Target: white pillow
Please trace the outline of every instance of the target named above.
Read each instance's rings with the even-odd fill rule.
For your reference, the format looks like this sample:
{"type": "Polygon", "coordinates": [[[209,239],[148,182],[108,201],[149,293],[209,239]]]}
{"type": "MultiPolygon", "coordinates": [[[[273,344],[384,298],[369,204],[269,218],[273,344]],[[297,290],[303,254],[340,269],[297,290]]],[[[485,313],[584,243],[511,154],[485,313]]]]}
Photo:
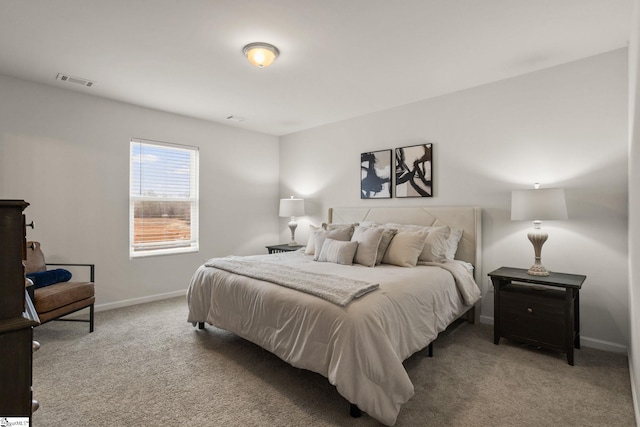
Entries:
{"type": "Polygon", "coordinates": [[[446,254],[449,247],[448,240],[451,230],[449,226],[444,226],[440,227],[430,227],[428,233],[424,247],[419,257],[419,261],[438,262],[443,263],[446,259],[446,254]]]}
{"type": "Polygon", "coordinates": [[[357,226],[350,240],[358,242],[358,246],[354,258],[354,262],[368,267],[375,267],[378,250],[384,229],[379,227],[367,227],[357,226]]]}
{"type": "Polygon", "coordinates": [[[405,267],[415,267],[419,256],[423,250],[428,233],[423,230],[419,231],[400,231],[393,237],[385,254],[382,263],[389,264],[405,267]]]}
{"type": "Polygon", "coordinates": [[[463,233],[463,229],[451,229],[451,232],[447,241],[447,248],[445,258],[449,260],[454,260],[457,251],[458,245],[462,237],[463,233]]]}
{"type": "Polygon", "coordinates": [[[347,265],[351,265],[352,263],[358,247],[358,242],[354,241],[340,241],[327,238],[324,241],[318,257],[317,261],[322,262],[329,262],[347,265]]]}
{"type": "Polygon", "coordinates": [[[329,238],[334,240],[343,241],[350,241],[351,237],[353,231],[349,229],[343,228],[331,230],[320,230],[314,233],[315,239],[314,260],[317,261],[325,239],[329,238]]]}
{"type": "Polygon", "coordinates": [[[305,250],[305,254],[308,255],[314,255],[315,251],[315,237],[317,232],[322,231],[322,227],[309,224],[310,229],[310,233],[308,238],[307,245],[305,250]]]}

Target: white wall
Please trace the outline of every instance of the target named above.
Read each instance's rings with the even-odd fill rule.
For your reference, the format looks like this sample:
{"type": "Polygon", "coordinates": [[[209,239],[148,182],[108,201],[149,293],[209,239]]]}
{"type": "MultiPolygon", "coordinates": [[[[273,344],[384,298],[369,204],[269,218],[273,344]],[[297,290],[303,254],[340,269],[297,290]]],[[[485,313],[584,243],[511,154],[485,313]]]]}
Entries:
{"type": "Polygon", "coordinates": [[[629,236],[630,284],[629,289],[630,331],[630,345],[629,358],[632,390],[637,423],[640,424],[640,289],[640,195],[638,191],[640,180],[640,0],[635,0],[632,24],[632,31],[629,50],[630,89],[629,104],[630,129],[629,136],[630,157],[629,166],[629,236]]]}
{"type": "Polygon", "coordinates": [[[32,205],[26,210],[27,220],[35,220],[36,229],[28,232],[28,239],[41,241],[48,261],[96,263],[97,309],[153,299],[159,296],[183,293],[194,270],[207,258],[231,254],[266,253],[264,246],[278,241],[278,138],[203,121],[111,101],[74,92],[0,76],[0,199],[25,199],[32,205]],[[129,260],[128,252],[128,228],[129,142],[132,137],[191,145],[200,147],[200,253],[129,260]]]}
{"type": "Polygon", "coordinates": [[[298,242],[305,242],[309,232],[304,221],[318,223],[326,219],[326,209],[331,206],[382,206],[475,205],[483,208],[483,288],[482,321],[492,322],[493,313],[492,294],[486,274],[500,266],[529,267],[533,261],[533,249],[525,234],[530,224],[510,221],[510,191],[532,187],[535,181],[546,187],[565,187],[570,220],[543,223],[550,236],[543,250],[542,262],[553,271],[588,275],[581,294],[583,344],[622,351],[628,343],[627,161],[628,157],[627,114],[627,53],[624,49],[503,81],[282,137],[280,145],[280,169],[281,194],[294,194],[306,197],[309,215],[298,227],[298,242]],[[359,200],[359,153],[417,144],[426,142],[434,143],[435,198],[426,199],[359,200]]]}
{"type": "MultiPolygon", "coordinates": [[[[543,249],[543,261],[550,270],[586,274],[581,303],[584,344],[618,350],[628,345],[627,159],[627,51],[620,50],[562,66],[282,137],[278,149],[278,138],[0,76],[0,199],[17,198],[31,202],[26,215],[37,223],[28,238],[43,241],[49,261],[96,262],[99,306],[104,308],[183,292],[193,271],[205,258],[229,254],[263,253],[265,244],[289,240],[286,219],[277,219],[277,198],[291,194],[306,197],[309,216],[298,223],[297,240],[304,243],[308,234],[305,224],[325,220],[328,206],[367,206],[474,205],[483,207],[484,249],[483,275],[502,265],[528,267],[533,260],[532,247],[525,237],[528,224],[509,221],[510,190],[528,187],[533,181],[566,188],[570,221],[545,223],[551,237],[543,249]],[[128,260],[128,149],[131,136],[200,146],[201,160],[201,253],[128,260]],[[359,153],[427,142],[434,142],[436,196],[432,199],[396,199],[375,201],[359,199],[359,153]]],[[[492,292],[485,279],[482,319],[492,321],[492,292]]],[[[632,150],[631,182],[639,177],[633,162],[639,154],[632,150]]],[[[632,238],[632,259],[639,260],[632,238]]],[[[638,200],[632,196],[632,209],[638,209],[638,200]]],[[[632,292],[632,301],[640,304],[640,297],[632,292]]],[[[633,148],[639,144],[636,131],[633,148]]],[[[636,314],[633,326],[639,328],[636,314]]]]}

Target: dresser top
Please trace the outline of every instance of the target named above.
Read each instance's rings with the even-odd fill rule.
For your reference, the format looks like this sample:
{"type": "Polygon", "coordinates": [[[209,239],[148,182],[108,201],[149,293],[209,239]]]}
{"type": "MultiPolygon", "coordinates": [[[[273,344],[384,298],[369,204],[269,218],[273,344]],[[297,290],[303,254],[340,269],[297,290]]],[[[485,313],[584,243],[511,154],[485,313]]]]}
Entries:
{"type": "Polygon", "coordinates": [[[520,282],[562,287],[576,288],[580,289],[587,276],[573,274],[550,272],[549,276],[539,276],[529,275],[526,269],[507,267],[502,267],[487,274],[491,277],[514,280],[520,282]]]}
{"type": "Polygon", "coordinates": [[[0,207],[22,207],[23,209],[30,205],[28,204],[30,203],[23,201],[25,200],[0,200],[0,207]]]}

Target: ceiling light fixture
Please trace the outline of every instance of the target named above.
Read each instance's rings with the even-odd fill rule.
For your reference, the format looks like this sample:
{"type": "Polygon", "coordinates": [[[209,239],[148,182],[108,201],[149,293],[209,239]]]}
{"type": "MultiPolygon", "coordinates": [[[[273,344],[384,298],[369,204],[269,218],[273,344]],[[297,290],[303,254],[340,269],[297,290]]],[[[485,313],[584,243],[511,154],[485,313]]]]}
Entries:
{"type": "Polygon", "coordinates": [[[259,42],[247,44],[243,49],[243,52],[251,64],[252,64],[259,68],[269,67],[279,55],[279,50],[271,44],[259,42]]]}

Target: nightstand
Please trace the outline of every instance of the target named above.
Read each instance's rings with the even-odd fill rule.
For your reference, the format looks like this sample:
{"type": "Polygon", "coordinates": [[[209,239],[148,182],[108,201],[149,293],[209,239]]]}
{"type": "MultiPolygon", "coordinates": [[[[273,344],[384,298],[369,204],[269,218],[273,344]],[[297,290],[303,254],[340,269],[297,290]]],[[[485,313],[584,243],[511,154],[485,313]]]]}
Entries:
{"type": "Polygon", "coordinates": [[[527,269],[502,267],[488,274],[494,287],[494,343],[497,345],[502,337],[549,349],[566,352],[568,364],[574,365],[574,348],[580,348],[579,292],[586,276],[551,272],[549,276],[535,276],[527,274],[527,269]]]}
{"type": "Polygon", "coordinates": [[[280,244],[278,245],[274,245],[266,246],[267,249],[269,254],[287,252],[295,251],[303,247],[303,245],[300,245],[290,246],[287,244],[280,244]]]}

